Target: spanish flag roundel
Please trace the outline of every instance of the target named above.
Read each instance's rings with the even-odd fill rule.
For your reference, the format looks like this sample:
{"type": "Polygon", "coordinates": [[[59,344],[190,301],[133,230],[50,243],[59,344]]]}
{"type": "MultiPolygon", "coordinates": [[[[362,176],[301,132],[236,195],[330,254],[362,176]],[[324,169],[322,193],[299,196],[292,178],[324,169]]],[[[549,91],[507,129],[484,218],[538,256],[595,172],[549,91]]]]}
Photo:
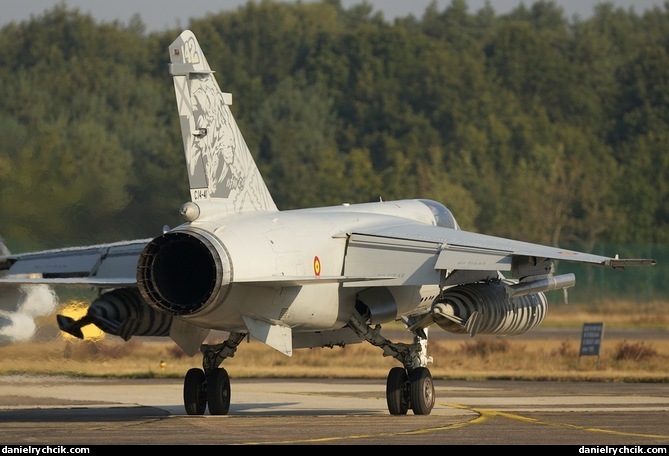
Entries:
{"type": "Polygon", "coordinates": [[[314,273],[316,277],[320,276],[321,270],[321,265],[320,260],[318,256],[315,256],[314,259],[313,265],[314,269],[314,273]]]}

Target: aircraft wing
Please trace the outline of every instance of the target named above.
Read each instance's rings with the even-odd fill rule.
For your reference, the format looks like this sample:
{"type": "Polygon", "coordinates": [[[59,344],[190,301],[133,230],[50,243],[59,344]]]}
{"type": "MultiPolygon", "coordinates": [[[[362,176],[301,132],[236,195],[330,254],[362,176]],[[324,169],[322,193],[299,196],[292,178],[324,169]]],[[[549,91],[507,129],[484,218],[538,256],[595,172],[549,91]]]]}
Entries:
{"type": "Polygon", "coordinates": [[[628,266],[655,264],[655,260],[647,259],[621,259],[616,256],[610,257],[591,254],[570,250],[465,231],[439,227],[415,225],[405,225],[386,228],[382,227],[353,234],[358,238],[366,236],[370,238],[383,238],[401,240],[412,240],[439,244],[440,252],[435,266],[439,269],[487,269],[491,267],[498,270],[510,270],[511,260],[513,256],[521,256],[568,261],[596,265],[616,269],[628,266]]]}
{"type": "Polygon", "coordinates": [[[151,239],[144,239],[96,245],[48,250],[22,254],[12,254],[0,256],[0,283],[23,284],[43,284],[54,285],[87,286],[103,288],[110,288],[122,286],[136,286],[137,261],[142,249],[151,239]]]}
{"type": "MultiPolygon", "coordinates": [[[[496,276],[496,271],[512,271],[514,277],[546,274],[551,263],[544,260],[556,260],[588,264],[615,269],[620,269],[630,266],[654,265],[655,259],[621,259],[616,256],[609,257],[459,230],[435,226],[408,224],[389,227],[377,227],[351,233],[345,264],[345,275],[349,277],[365,276],[369,279],[393,276],[393,280],[377,280],[368,286],[439,284],[439,271],[472,271],[481,273],[460,277],[470,277],[475,281],[481,278],[496,276]]],[[[348,282],[343,286],[360,286],[360,283],[348,282]]]]}

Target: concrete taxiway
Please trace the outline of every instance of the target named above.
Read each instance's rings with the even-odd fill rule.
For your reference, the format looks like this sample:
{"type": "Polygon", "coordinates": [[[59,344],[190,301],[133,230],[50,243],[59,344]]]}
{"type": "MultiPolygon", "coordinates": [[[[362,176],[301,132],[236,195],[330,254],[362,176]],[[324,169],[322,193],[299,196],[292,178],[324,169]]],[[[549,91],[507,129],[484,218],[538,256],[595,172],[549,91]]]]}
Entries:
{"type": "Polygon", "coordinates": [[[181,381],[173,379],[125,380],[9,376],[0,378],[0,444],[27,445],[115,445],[138,444],[173,445],[200,444],[214,445],[235,444],[353,444],[506,445],[529,444],[590,445],[655,445],[665,448],[669,442],[669,384],[499,381],[436,381],[437,404],[429,416],[414,416],[410,410],[406,416],[390,416],[387,410],[384,380],[232,379],[232,400],[229,414],[224,416],[188,416],[184,412],[181,381]]]}

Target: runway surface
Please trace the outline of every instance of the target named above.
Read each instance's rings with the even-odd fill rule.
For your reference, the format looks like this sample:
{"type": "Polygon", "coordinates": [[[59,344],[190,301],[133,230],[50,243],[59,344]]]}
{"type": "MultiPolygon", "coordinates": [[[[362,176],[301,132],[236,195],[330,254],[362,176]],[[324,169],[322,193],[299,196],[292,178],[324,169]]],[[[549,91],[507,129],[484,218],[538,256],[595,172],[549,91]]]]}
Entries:
{"type": "Polygon", "coordinates": [[[390,416],[387,410],[384,380],[316,380],[312,379],[266,380],[231,379],[232,391],[230,413],[224,416],[187,416],[184,411],[182,381],[173,379],[122,380],[8,376],[0,378],[0,444],[19,445],[187,445],[191,444],[224,445],[242,444],[253,445],[511,445],[544,444],[597,446],[604,445],[650,445],[666,449],[669,441],[669,384],[495,381],[436,381],[437,404],[430,415],[416,416],[410,411],[405,416],[390,416]]]}

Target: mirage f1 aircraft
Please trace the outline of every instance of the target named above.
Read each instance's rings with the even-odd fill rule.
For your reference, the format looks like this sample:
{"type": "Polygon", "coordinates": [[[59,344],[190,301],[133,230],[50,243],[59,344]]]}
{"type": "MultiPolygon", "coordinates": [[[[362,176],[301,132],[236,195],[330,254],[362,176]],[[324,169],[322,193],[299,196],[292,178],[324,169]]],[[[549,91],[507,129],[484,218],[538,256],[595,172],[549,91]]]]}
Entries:
{"type": "Polygon", "coordinates": [[[387,376],[386,395],[389,414],[429,415],[435,403],[435,391],[428,365],[427,334],[432,324],[452,333],[516,335],[540,325],[547,311],[545,291],[569,288],[575,284],[574,274],[554,275],[554,260],[584,263],[610,268],[655,264],[655,260],[606,257],[462,231],[446,206],[429,199],[412,199],[279,211],[231,114],[232,94],[222,92],[193,32],[186,30],[168,47],[192,199],[179,208],[185,222],[155,238],[0,256],[0,288],[29,284],[88,286],[100,291],[83,318],[76,320],[58,314],[59,329],[83,339],[82,327],[89,324],[127,340],[134,336],[168,336],[191,357],[201,350],[204,368],[191,368],[185,375],[183,394],[186,413],[224,415],[229,411],[231,392],[229,375],[221,365],[249,335],[290,357],[295,349],[340,346],[367,341],[398,361],[387,376]],[[382,324],[400,320],[412,336],[413,343],[394,342],[381,335],[382,324]],[[227,332],[230,338],[219,344],[204,343],[211,330],[227,332]]]}

